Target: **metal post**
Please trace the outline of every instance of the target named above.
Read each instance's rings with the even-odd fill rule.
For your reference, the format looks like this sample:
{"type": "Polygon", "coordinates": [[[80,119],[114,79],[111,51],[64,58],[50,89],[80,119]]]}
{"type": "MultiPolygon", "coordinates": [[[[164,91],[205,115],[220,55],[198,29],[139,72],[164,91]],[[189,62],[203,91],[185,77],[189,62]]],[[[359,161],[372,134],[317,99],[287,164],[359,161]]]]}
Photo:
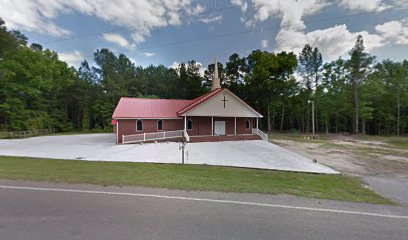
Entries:
{"type": "Polygon", "coordinates": [[[182,164],[184,164],[184,155],[185,143],[183,143],[182,150],[182,164]]]}
{"type": "Polygon", "coordinates": [[[315,113],[315,110],[314,101],[312,101],[312,126],[313,124],[312,131],[313,129],[312,139],[314,139],[315,133],[315,115],[314,117],[315,113]]]}
{"type": "MultiPolygon", "coordinates": [[[[184,164],[185,160],[184,162],[184,158],[185,152],[184,154],[185,150],[185,147],[187,143],[188,142],[184,141],[180,143],[179,144],[179,150],[182,150],[182,164],[184,164]]],[[[183,135],[184,137],[184,132],[183,135]]]]}
{"type": "Polygon", "coordinates": [[[186,124],[187,124],[186,120],[186,116],[184,116],[184,131],[186,131],[186,124]]]}
{"type": "Polygon", "coordinates": [[[119,142],[119,131],[118,120],[116,120],[116,131],[117,145],[119,142]]]}
{"type": "Polygon", "coordinates": [[[314,118],[315,112],[314,112],[315,110],[314,101],[310,100],[307,102],[312,103],[312,134],[311,139],[314,139],[315,133],[315,116],[314,118]]]}
{"type": "Polygon", "coordinates": [[[213,123],[214,125],[213,117],[212,115],[211,120],[211,136],[215,135],[214,134],[213,123]]]}
{"type": "Polygon", "coordinates": [[[235,136],[237,134],[236,125],[236,117],[234,117],[234,130],[235,136]]]}
{"type": "Polygon", "coordinates": [[[258,116],[256,119],[256,128],[259,129],[258,122],[258,116]]]}

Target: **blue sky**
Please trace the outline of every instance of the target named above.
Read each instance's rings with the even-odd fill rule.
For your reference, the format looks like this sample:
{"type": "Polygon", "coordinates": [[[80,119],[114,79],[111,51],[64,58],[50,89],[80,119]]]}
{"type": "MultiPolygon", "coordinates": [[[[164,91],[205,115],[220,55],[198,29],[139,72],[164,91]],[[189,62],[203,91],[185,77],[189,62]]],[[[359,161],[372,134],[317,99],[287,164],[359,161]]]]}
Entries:
{"type": "Polygon", "coordinates": [[[397,61],[408,58],[408,0],[340,0],[336,1],[314,0],[187,0],[74,0],[70,1],[58,0],[31,0],[23,1],[1,0],[0,14],[9,29],[18,29],[28,36],[31,42],[36,42],[59,53],[60,58],[77,67],[84,58],[92,63],[92,55],[95,50],[102,48],[108,48],[116,53],[124,53],[138,65],[163,64],[167,66],[194,59],[205,67],[213,61],[216,54],[222,63],[234,52],[246,57],[252,50],[259,49],[270,51],[288,50],[298,53],[306,43],[319,47],[323,54],[325,61],[333,60],[341,56],[346,57],[348,51],[353,45],[358,34],[363,34],[367,51],[381,59],[389,58],[397,61]]]}

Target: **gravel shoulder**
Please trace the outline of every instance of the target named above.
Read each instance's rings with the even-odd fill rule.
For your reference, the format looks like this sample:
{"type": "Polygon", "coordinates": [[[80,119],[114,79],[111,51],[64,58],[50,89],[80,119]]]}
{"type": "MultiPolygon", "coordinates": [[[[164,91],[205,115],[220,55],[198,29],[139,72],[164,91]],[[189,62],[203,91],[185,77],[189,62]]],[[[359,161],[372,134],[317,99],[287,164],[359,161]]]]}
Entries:
{"type": "Polygon", "coordinates": [[[343,134],[325,136],[316,141],[305,140],[301,135],[285,134],[278,134],[270,133],[270,141],[292,151],[311,159],[316,159],[318,162],[328,166],[344,174],[361,177],[365,182],[369,188],[399,203],[399,204],[408,206],[408,138],[359,136],[343,134]]]}

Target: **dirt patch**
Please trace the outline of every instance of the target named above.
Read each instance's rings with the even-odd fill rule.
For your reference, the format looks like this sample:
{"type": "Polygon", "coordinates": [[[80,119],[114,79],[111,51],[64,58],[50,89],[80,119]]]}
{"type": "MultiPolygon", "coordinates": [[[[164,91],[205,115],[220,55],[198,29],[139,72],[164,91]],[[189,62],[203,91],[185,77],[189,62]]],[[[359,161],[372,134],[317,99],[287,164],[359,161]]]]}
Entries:
{"type": "Polygon", "coordinates": [[[390,145],[386,141],[359,139],[351,135],[336,135],[329,138],[315,142],[308,142],[301,139],[288,140],[274,139],[272,134],[272,141],[286,148],[311,159],[315,159],[320,163],[327,165],[345,174],[356,175],[375,175],[398,176],[408,176],[408,150],[390,145]]]}
{"type": "Polygon", "coordinates": [[[373,141],[355,140],[333,140],[333,143],[347,145],[359,145],[372,146],[376,146],[387,145],[387,143],[379,141],[373,141]]]}
{"type": "Polygon", "coordinates": [[[318,162],[331,167],[343,173],[354,174],[367,174],[364,168],[355,163],[356,162],[353,156],[347,152],[340,149],[335,149],[323,147],[321,144],[305,143],[295,143],[295,144],[283,146],[284,147],[295,152],[304,156],[311,159],[316,159],[318,162]]]}

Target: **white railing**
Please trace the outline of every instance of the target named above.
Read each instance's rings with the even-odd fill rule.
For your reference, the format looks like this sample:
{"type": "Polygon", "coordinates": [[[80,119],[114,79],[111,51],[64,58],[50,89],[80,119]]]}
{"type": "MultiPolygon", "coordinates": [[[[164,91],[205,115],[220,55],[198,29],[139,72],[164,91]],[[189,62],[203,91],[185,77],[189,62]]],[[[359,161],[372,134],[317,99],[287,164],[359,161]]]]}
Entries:
{"type": "Polygon", "coordinates": [[[122,142],[123,144],[130,143],[135,143],[147,141],[161,140],[165,139],[183,137],[183,134],[184,130],[178,130],[174,131],[167,131],[150,133],[146,133],[129,135],[122,135],[122,142]]]}
{"type": "Polygon", "coordinates": [[[268,139],[268,135],[260,130],[256,128],[252,128],[252,134],[256,134],[260,136],[262,139],[267,141],[268,139]]]}
{"type": "Polygon", "coordinates": [[[186,130],[184,130],[184,137],[187,143],[188,142],[190,141],[189,136],[186,130]]]}

